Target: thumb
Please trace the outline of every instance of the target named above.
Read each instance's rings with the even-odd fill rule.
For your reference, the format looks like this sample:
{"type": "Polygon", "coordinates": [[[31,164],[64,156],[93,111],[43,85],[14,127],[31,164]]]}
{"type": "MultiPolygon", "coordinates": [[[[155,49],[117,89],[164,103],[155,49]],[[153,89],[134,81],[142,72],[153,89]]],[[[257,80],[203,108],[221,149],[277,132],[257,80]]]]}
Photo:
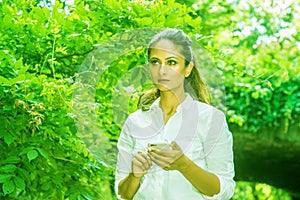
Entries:
{"type": "Polygon", "coordinates": [[[171,144],[172,149],[175,150],[181,150],[180,146],[174,141],[172,141],[171,144]]]}

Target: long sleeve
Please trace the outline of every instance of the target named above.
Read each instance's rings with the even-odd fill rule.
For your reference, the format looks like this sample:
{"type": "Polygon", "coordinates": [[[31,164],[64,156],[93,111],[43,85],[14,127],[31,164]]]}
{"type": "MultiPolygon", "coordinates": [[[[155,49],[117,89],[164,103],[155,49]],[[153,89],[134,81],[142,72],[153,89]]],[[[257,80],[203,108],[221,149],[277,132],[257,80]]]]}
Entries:
{"type": "Polygon", "coordinates": [[[224,114],[218,110],[214,110],[209,121],[206,132],[207,134],[204,139],[204,154],[208,171],[215,174],[219,178],[220,184],[220,193],[211,197],[206,196],[206,199],[230,199],[234,193],[235,183],[233,179],[234,175],[233,150],[233,144],[232,135],[228,128],[224,114]]]}
{"type": "Polygon", "coordinates": [[[120,181],[128,175],[131,171],[131,163],[133,158],[133,154],[132,154],[134,146],[134,141],[130,134],[130,131],[128,125],[128,120],[123,127],[121,132],[120,135],[117,146],[118,150],[118,155],[116,168],[115,185],[115,191],[117,195],[118,198],[121,199],[118,195],[118,186],[120,181]]]}

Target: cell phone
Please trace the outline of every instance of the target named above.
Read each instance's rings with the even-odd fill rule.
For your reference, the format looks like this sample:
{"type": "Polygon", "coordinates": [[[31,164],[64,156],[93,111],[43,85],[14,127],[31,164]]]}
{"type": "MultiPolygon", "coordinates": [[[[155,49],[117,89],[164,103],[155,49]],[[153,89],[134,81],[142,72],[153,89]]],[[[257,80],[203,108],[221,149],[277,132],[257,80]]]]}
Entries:
{"type": "Polygon", "coordinates": [[[169,143],[165,142],[161,142],[163,143],[152,143],[148,144],[148,147],[156,147],[162,149],[168,150],[172,150],[172,149],[169,143]]]}

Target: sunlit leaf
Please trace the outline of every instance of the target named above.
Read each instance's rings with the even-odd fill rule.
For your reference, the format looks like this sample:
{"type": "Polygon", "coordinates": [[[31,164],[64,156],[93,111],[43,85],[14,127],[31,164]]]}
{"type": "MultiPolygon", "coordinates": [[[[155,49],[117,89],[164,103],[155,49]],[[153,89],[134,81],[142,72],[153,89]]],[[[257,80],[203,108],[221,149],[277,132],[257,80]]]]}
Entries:
{"type": "Polygon", "coordinates": [[[27,152],[27,157],[29,160],[29,162],[34,159],[38,157],[38,152],[35,150],[31,150],[27,152]]]}
{"type": "Polygon", "coordinates": [[[5,195],[8,194],[12,193],[15,189],[15,183],[14,185],[13,181],[10,180],[5,182],[4,183],[2,186],[3,191],[5,195]]]}

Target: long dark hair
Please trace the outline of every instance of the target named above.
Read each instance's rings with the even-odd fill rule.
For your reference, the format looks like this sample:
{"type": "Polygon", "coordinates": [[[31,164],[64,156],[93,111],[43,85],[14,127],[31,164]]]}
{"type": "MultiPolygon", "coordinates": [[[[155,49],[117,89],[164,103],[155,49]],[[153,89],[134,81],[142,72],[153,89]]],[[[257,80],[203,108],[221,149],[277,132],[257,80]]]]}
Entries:
{"type": "MultiPolygon", "coordinates": [[[[185,78],[184,86],[185,92],[189,93],[194,99],[205,103],[210,104],[210,96],[205,81],[201,77],[196,65],[196,61],[192,49],[192,41],[182,30],[167,28],[154,36],[148,45],[148,49],[147,54],[148,52],[148,58],[153,47],[157,43],[162,40],[168,40],[170,41],[179,48],[180,52],[185,58],[185,66],[188,66],[190,62],[193,62],[194,66],[189,76],[185,78]]],[[[143,110],[148,110],[149,106],[160,96],[160,91],[156,88],[145,92],[141,95],[137,106],[143,110]]]]}

